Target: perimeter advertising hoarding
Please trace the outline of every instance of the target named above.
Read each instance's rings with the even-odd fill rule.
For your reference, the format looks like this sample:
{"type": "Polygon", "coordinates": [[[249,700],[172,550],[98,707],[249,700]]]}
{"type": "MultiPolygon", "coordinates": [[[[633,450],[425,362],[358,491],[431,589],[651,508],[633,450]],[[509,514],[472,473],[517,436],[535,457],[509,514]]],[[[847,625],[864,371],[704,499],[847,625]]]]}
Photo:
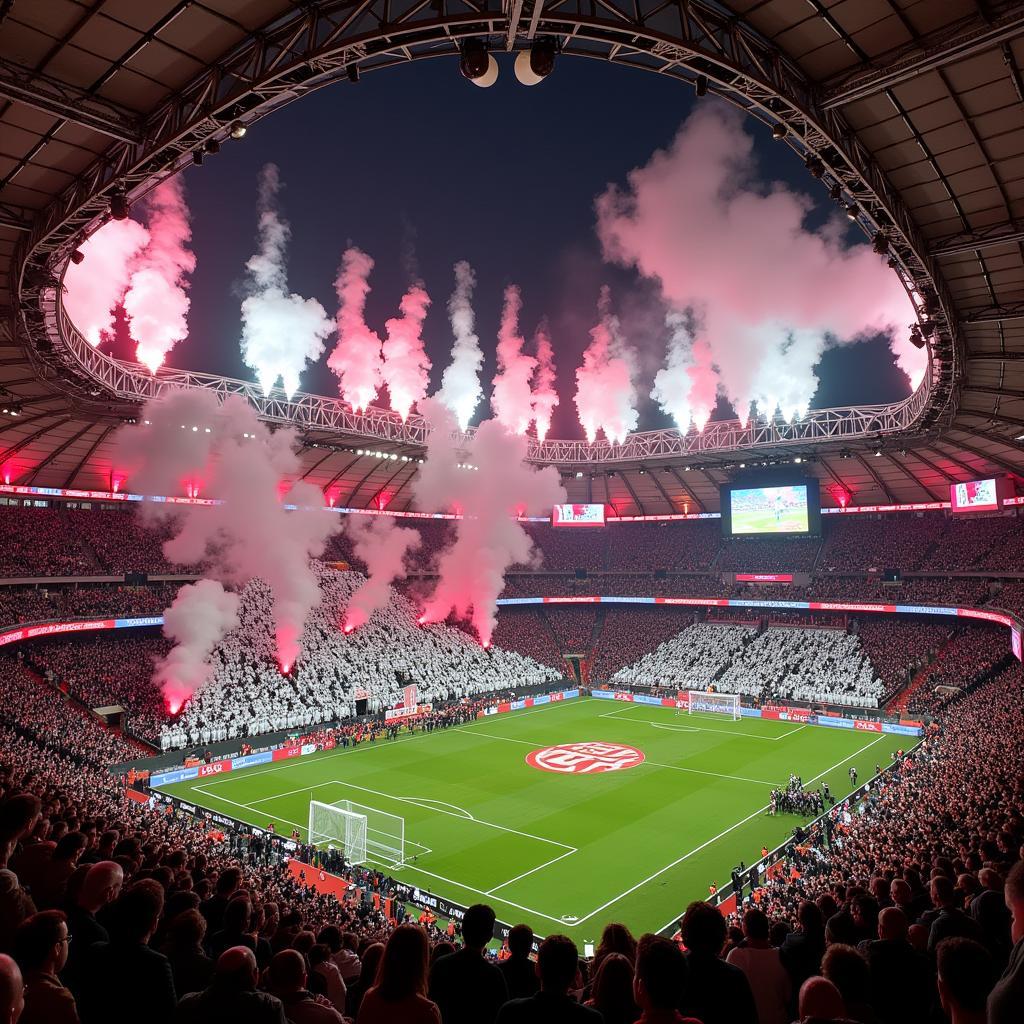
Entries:
{"type": "Polygon", "coordinates": [[[552,512],[552,526],[557,527],[601,527],[605,525],[605,508],[603,504],[560,504],[554,506],[552,512]]]}

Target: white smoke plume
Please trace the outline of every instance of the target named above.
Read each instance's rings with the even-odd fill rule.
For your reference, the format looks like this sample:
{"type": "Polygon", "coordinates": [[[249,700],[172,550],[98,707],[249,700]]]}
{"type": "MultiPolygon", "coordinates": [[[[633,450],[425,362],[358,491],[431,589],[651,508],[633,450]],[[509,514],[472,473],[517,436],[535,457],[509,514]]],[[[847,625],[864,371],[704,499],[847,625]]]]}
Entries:
{"type": "Polygon", "coordinates": [[[532,540],[515,516],[548,514],[552,506],[565,501],[566,495],[554,466],[539,468],[526,463],[527,437],[513,433],[495,419],[479,424],[463,459],[452,438],[457,426],[454,415],[437,400],[426,400],[422,412],[432,425],[425,461],[412,485],[418,506],[425,511],[460,511],[464,517],[456,522],[454,542],[438,558],[438,582],[423,611],[422,622],[442,622],[452,610],[460,617],[469,617],[484,647],[489,646],[495,623],[498,598],[504,586],[505,571],[514,564],[537,565],[540,559],[532,540]],[[468,471],[457,467],[466,459],[480,470],[468,471]]]}
{"type": "Polygon", "coordinates": [[[547,320],[540,322],[535,332],[536,358],[537,364],[533,382],[532,399],[532,412],[538,439],[543,442],[550,429],[553,411],[560,401],[555,387],[556,371],[554,360],[554,352],[547,320]]]}
{"type": "Polygon", "coordinates": [[[399,579],[404,579],[408,572],[407,555],[420,547],[422,539],[419,530],[398,526],[393,518],[384,516],[348,515],[345,521],[345,531],[352,542],[355,553],[366,565],[367,578],[350,597],[344,616],[344,632],[349,633],[365,624],[374,612],[388,603],[391,583],[399,579]]]}
{"type": "Polygon", "coordinates": [[[475,329],[475,316],[472,304],[472,295],[476,282],[474,273],[468,262],[460,261],[455,266],[456,287],[449,301],[448,309],[454,337],[450,362],[443,374],[441,387],[436,396],[455,415],[460,430],[466,430],[482,396],[480,378],[483,356],[475,329]]]}
{"type": "Polygon", "coordinates": [[[383,379],[388,388],[392,409],[399,413],[404,422],[413,406],[426,396],[431,362],[425,351],[422,335],[424,321],[431,301],[422,284],[418,282],[411,286],[401,300],[400,316],[388,320],[385,325],[387,335],[383,345],[383,379]]]}
{"type": "Polygon", "coordinates": [[[666,303],[677,311],[692,309],[699,323],[697,336],[710,347],[711,358],[694,358],[690,380],[694,392],[680,399],[680,409],[699,409],[713,386],[719,384],[743,421],[753,405],[766,416],[780,409],[788,418],[804,414],[818,385],[814,369],[827,343],[854,341],[877,333],[889,333],[895,357],[915,387],[920,383],[928,357],[910,344],[907,326],[914,314],[900,281],[868,244],[845,244],[846,221],[837,217],[816,231],[804,226],[814,202],[777,182],[769,186],[755,179],[752,137],[744,131],[741,114],[724,104],[702,103],[683,125],[668,150],[656,153],[645,167],[631,171],[626,191],[611,186],[597,201],[597,227],[606,258],[635,268],[660,284],[666,303]]]}
{"type": "Polygon", "coordinates": [[[273,613],[278,662],[287,673],[300,654],[300,639],[307,614],[320,601],[320,592],[308,560],[322,553],[327,538],[338,526],[336,517],[322,508],[323,496],[315,486],[305,483],[287,484],[299,471],[294,429],[270,431],[241,397],[231,396],[219,405],[216,396],[203,392],[172,392],[145,405],[141,423],[123,428],[118,438],[117,457],[133,486],[145,493],[172,494],[193,486],[202,497],[221,499],[222,504],[204,507],[144,503],[143,514],[172,519],[172,537],[163,545],[165,558],[179,565],[203,565],[203,575],[238,590],[254,577],[264,580],[273,591],[273,613]],[[289,512],[284,502],[298,507],[289,512]]]}
{"type": "Polygon", "coordinates": [[[227,633],[238,626],[239,596],[226,590],[219,581],[202,579],[193,584],[182,586],[171,605],[164,613],[163,633],[176,644],[156,665],[153,679],[163,691],[170,713],[177,713],[188,698],[208,680],[211,670],[208,657],[227,633]]]}
{"type": "Polygon", "coordinates": [[[335,285],[339,301],[337,320],[338,342],[327,363],[338,377],[341,397],[357,411],[366,409],[374,402],[382,383],[382,347],[380,338],[365,323],[365,309],[366,297],[370,289],[368,278],[374,266],[374,260],[355,246],[345,250],[335,285]]]}
{"type": "Polygon", "coordinates": [[[656,374],[651,395],[665,413],[672,417],[680,429],[685,432],[692,426],[701,431],[709,420],[717,401],[718,375],[712,364],[712,354],[707,342],[692,335],[690,318],[676,311],[668,311],[665,320],[669,335],[665,366],[656,374]]]}
{"type": "Polygon", "coordinates": [[[244,362],[255,372],[260,386],[266,395],[279,379],[285,394],[290,396],[298,389],[302,370],[322,355],[325,342],[333,330],[333,325],[320,303],[312,298],[304,298],[288,290],[286,256],[291,227],[278,211],[277,198],[281,185],[277,166],[269,163],[263,167],[259,181],[259,249],[247,262],[248,279],[245,298],[242,303],[242,330],[241,349],[244,362]]]}
{"type": "Polygon", "coordinates": [[[134,261],[129,285],[124,301],[130,334],[136,345],[136,358],[155,373],[175,344],[188,336],[187,316],[190,305],[187,276],[195,270],[196,257],[189,247],[191,230],[182,181],[178,175],[159,184],[148,199],[149,243],[134,261]]]}
{"type": "Polygon", "coordinates": [[[637,425],[636,392],[634,384],[636,357],[622,336],[618,319],[611,311],[610,289],[605,285],[601,290],[598,306],[600,321],[590,332],[591,341],[583,355],[583,364],[576,371],[577,389],[575,399],[580,422],[589,441],[593,442],[602,430],[609,441],[620,443],[637,425]]]}
{"type": "Polygon", "coordinates": [[[531,382],[538,361],[523,351],[525,341],[519,330],[519,316],[522,305],[521,291],[516,285],[508,285],[505,290],[497,347],[497,372],[493,380],[491,404],[495,419],[514,433],[525,434],[533,418],[531,382]]]}
{"type": "Polygon", "coordinates": [[[79,248],[85,259],[79,264],[69,264],[64,279],[63,305],[72,322],[92,346],[97,347],[113,330],[114,309],[122,300],[129,283],[132,259],[147,243],[150,234],[140,223],[129,218],[121,221],[109,220],[83,242],[79,248]]]}

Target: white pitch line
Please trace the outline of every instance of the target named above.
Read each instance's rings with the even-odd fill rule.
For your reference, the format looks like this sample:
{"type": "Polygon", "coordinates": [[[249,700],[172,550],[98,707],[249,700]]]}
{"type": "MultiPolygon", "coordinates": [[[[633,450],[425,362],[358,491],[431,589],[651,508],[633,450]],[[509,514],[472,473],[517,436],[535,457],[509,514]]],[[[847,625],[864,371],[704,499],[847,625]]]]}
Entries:
{"type": "Polygon", "coordinates": [[[550,860],[501,883],[490,890],[485,895],[490,896],[495,892],[534,873],[543,869],[549,867],[558,861],[579,851],[577,850],[569,850],[550,860]]]}
{"type": "MultiPolygon", "coordinates": [[[[731,729],[716,729],[703,726],[681,725],[653,722],[642,719],[628,719],[624,720],[637,725],[646,725],[653,728],[671,731],[690,732],[701,732],[718,733],[729,736],[736,736],[757,739],[770,742],[777,742],[786,738],[806,727],[806,724],[795,729],[787,730],[784,734],[777,736],[765,736],[738,731],[731,729]]],[[[623,713],[639,709],[646,709],[654,707],[653,705],[631,704],[626,707],[598,716],[602,718],[614,718],[623,713]]]]}
{"type": "Polygon", "coordinates": [[[783,784],[782,783],[750,778],[695,769],[645,760],[642,764],[647,764],[655,767],[714,777],[727,780],[755,784],[772,788],[783,784]]]}

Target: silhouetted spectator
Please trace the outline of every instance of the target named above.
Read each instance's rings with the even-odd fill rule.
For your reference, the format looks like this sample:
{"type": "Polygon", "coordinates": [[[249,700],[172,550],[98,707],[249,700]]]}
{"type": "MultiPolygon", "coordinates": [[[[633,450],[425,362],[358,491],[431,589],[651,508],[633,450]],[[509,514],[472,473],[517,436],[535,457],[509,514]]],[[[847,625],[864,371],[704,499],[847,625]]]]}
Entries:
{"type": "Polygon", "coordinates": [[[389,1024],[399,1020],[405,1024],[441,1024],[441,1015],[438,1006],[426,997],[428,966],[428,944],[426,934],[421,928],[411,925],[402,925],[392,933],[385,947],[376,978],[363,999],[356,1024],[389,1024]]]}
{"type": "Polygon", "coordinates": [[[15,937],[15,955],[25,983],[25,1006],[21,1019],[24,1024],[78,1024],[79,1018],[74,998],[71,992],[63,986],[58,977],[67,959],[70,938],[65,916],[62,911],[48,910],[35,914],[20,925],[15,937]]]}
{"type": "Polygon", "coordinates": [[[791,1019],[788,1010],[792,993],[792,986],[788,973],[782,965],[778,950],[769,944],[769,923],[767,917],[759,909],[751,908],[744,913],[742,925],[745,942],[742,946],[730,950],[726,958],[728,963],[742,970],[748,980],[758,1012],[759,1024],[786,1024],[791,1019]]]}
{"type": "Polygon", "coordinates": [[[215,962],[204,952],[203,943],[206,932],[206,921],[197,909],[189,909],[179,914],[171,920],[167,930],[167,938],[162,951],[170,962],[176,994],[180,997],[189,993],[202,991],[210,982],[214,973],[215,962]]]}
{"type": "Polygon", "coordinates": [[[677,1008],[681,1004],[687,1002],[686,988],[690,981],[687,963],[677,944],[668,939],[650,934],[642,936],[637,946],[633,989],[635,1002],[641,1009],[642,1013],[636,1024],[702,1024],[694,1018],[681,1016],[677,1008]]]}
{"type": "MultiPolygon", "coordinates": [[[[956,937],[942,940],[937,947],[937,987],[942,1008],[951,1024],[986,1024],[986,1003],[994,983],[995,973],[991,954],[979,943],[970,939],[956,937]]],[[[1020,1019],[1022,1006],[1018,1003],[1016,1019],[1020,1019]]]]}
{"type": "Polygon", "coordinates": [[[758,1024],[757,1011],[750,985],[743,971],[719,958],[726,941],[727,927],[725,919],[717,908],[703,901],[695,901],[688,906],[682,921],[682,939],[687,951],[685,955],[688,971],[684,998],[680,1009],[683,1014],[695,1017],[705,1024],[758,1024]]]}
{"type": "Polygon", "coordinates": [[[430,969],[429,997],[439,1006],[444,1024],[489,1024],[494,1021],[500,1008],[509,999],[504,976],[497,966],[484,958],[484,949],[493,937],[495,915],[493,909],[483,904],[475,904],[466,911],[462,924],[464,948],[435,962],[430,969]]]}
{"type": "Polygon", "coordinates": [[[579,969],[578,951],[572,940],[563,935],[551,935],[541,943],[538,954],[537,971],[540,982],[540,990],[529,997],[509,1001],[501,1008],[497,1018],[498,1024],[584,1024],[602,1024],[602,1017],[596,1010],[580,1005],[568,994],[576,981],[579,969]]]}
{"type": "Polygon", "coordinates": [[[245,947],[237,947],[225,951],[217,960],[213,980],[204,991],[184,995],[175,1014],[175,1024],[270,1024],[287,1024],[281,1000],[270,994],[256,990],[258,975],[257,963],[252,950],[245,947]]]}
{"type": "Polygon", "coordinates": [[[533,995],[539,988],[536,966],[530,958],[534,935],[529,925],[519,924],[510,929],[507,941],[509,956],[498,965],[505,979],[510,1000],[523,998],[533,995]]]}
{"type": "Polygon", "coordinates": [[[1005,901],[1012,915],[1011,938],[1013,945],[1008,965],[993,989],[988,1001],[988,1024],[1012,1024],[1020,1019],[1021,1009],[1024,1005],[1024,860],[1017,862],[1007,876],[1005,884],[1005,901]]]}

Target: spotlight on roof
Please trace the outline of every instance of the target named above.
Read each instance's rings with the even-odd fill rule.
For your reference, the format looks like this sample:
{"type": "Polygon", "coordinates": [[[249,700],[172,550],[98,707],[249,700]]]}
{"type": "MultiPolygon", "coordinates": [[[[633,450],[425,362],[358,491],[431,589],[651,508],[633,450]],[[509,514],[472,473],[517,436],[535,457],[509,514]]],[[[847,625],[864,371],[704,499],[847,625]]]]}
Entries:
{"type": "Polygon", "coordinates": [[[776,122],[772,128],[772,138],[777,141],[784,139],[788,133],[788,129],[786,125],[780,122],[776,122]]]}
{"type": "Polygon", "coordinates": [[[200,149],[192,151],[192,161],[195,166],[201,166],[204,161],[204,152],[200,149]]]}
{"type": "Polygon", "coordinates": [[[832,201],[839,202],[842,197],[842,186],[837,182],[831,186],[829,194],[832,201]]]}
{"type": "Polygon", "coordinates": [[[707,95],[709,88],[709,81],[706,75],[698,75],[695,81],[695,93],[697,97],[703,97],[707,95]]]}
{"type": "Polygon", "coordinates": [[[825,167],[823,163],[817,156],[809,155],[805,161],[805,167],[815,179],[819,179],[824,175],[825,167]]]}
{"type": "Polygon", "coordinates": [[[478,39],[469,39],[463,44],[460,60],[460,70],[463,76],[482,88],[492,87],[498,76],[498,65],[493,56],[489,54],[485,43],[478,39]]]}
{"type": "Polygon", "coordinates": [[[860,209],[856,203],[851,202],[851,203],[847,205],[845,212],[848,219],[852,222],[856,221],[860,213],[860,209]]]}
{"type": "Polygon", "coordinates": [[[239,140],[245,136],[247,129],[246,125],[240,121],[236,120],[229,127],[229,134],[232,139],[239,140]]]}
{"type": "Polygon", "coordinates": [[[925,338],[918,324],[912,324],[910,330],[909,339],[914,348],[923,349],[926,344],[925,338]]]}
{"type": "Polygon", "coordinates": [[[111,194],[109,212],[113,220],[123,220],[128,217],[129,205],[126,197],[123,192],[116,191],[111,194]]]}
{"type": "Polygon", "coordinates": [[[218,154],[220,150],[220,143],[215,139],[208,139],[205,144],[204,147],[206,153],[212,155],[218,154]]]}
{"type": "Polygon", "coordinates": [[[874,236],[872,240],[872,247],[874,252],[880,255],[884,255],[888,252],[889,246],[889,241],[887,237],[883,232],[879,231],[874,236]]]}
{"type": "Polygon", "coordinates": [[[76,265],[80,265],[85,259],[84,253],[80,249],[76,249],[71,253],[70,258],[71,262],[76,265]]]}
{"type": "Polygon", "coordinates": [[[358,83],[360,76],[360,71],[357,64],[350,64],[345,71],[349,82],[353,84],[358,83]]]}
{"type": "Polygon", "coordinates": [[[514,64],[514,73],[517,80],[523,85],[530,86],[538,84],[553,71],[557,52],[557,44],[555,40],[549,37],[541,37],[536,39],[530,48],[519,52],[516,57],[514,64]]]}

